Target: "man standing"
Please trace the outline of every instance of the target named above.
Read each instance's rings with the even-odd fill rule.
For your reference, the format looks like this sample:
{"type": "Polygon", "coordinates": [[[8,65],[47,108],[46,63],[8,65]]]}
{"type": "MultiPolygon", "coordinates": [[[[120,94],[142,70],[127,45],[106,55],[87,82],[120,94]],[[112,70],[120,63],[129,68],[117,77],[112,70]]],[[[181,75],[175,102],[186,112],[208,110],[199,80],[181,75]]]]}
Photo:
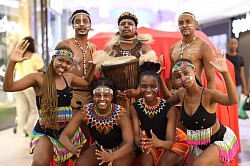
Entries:
{"type": "Polygon", "coordinates": [[[196,76],[199,82],[203,85],[201,77],[204,68],[205,72],[207,83],[207,87],[211,89],[215,89],[215,71],[211,64],[210,65],[210,61],[214,62],[214,57],[212,49],[210,45],[208,44],[203,40],[198,37],[195,36],[195,30],[198,26],[198,22],[193,14],[189,12],[184,12],[179,16],[178,23],[179,29],[182,34],[183,38],[183,39],[175,44],[171,47],[171,64],[173,65],[178,59],[182,58],[186,58],[191,60],[194,65],[196,69],[196,76]]]}
{"type": "MultiPolygon", "coordinates": [[[[96,46],[88,41],[88,34],[91,27],[91,22],[90,15],[87,11],[80,9],[82,10],[77,10],[72,14],[71,19],[72,26],[75,31],[75,36],[72,38],[67,39],[60,42],[57,46],[60,46],[65,45],[69,47],[73,50],[74,56],[75,57],[73,66],[70,70],[70,72],[78,76],[82,77],[86,77],[87,74],[92,64],[87,61],[91,61],[93,53],[96,51],[96,46]]],[[[77,109],[82,107],[83,105],[88,103],[92,101],[92,98],[91,93],[89,88],[87,87],[78,88],[72,87],[73,92],[73,96],[71,104],[73,111],[76,111],[77,109]]]]}
{"type": "MultiPolygon", "coordinates": [[[[228,51],[226,55],[226,58],[234,65],[235,77],[236,83],[236,87],[238,95],[239,102],[240,100],[241,94],[243,94],[248,95],[247,90],[245,78],[244,69],[244,60],[242,56],[238,55],[237,51],[238,45],[238,40],[235,38],[233,38],[229,40],[228,45],[228,51]]],[[[240,107],[240,104],[239,105],[240,107]]]]}
{"type": "MultiPolygon", "coordinates": [[[[138,58],[139,60],[139,64],[141,64],[145,62],[146,61],[151,61],[155,62],[158,61],[155,51],[147,44],[153,41],[152,36],[148,34],[138,34],[137,32],[138,18],[133,14],[129,12],[123,12],[119,17],[117,22],[118,26],[118,31],[114,37],[107,44],[104,50],[109,56],[113,57],[130,56],[134,56],[138,58]]],[[[117,103],[123,106],[128,110],[129,110],[130,106],[134,101],[135,97],[138,97],[140,93],[140,89],[125,89],[127,90],[123,91],[118,90],[117,97],[117,103]]]]}

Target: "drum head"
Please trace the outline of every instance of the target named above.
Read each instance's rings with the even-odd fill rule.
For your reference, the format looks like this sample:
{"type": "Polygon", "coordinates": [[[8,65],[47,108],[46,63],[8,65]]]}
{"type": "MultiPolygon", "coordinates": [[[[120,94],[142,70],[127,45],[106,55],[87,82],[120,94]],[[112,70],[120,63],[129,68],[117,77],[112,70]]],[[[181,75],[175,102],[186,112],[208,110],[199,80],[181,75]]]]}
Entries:
{"type": "Polygon", "coordinates": [[[108,59],[103,62],[102,66],[111,66],[115,65],[124,64],[130,62],[136,61],[138,59],[134,56],[123,56],[119,57],[113,57],[108,59]]]}

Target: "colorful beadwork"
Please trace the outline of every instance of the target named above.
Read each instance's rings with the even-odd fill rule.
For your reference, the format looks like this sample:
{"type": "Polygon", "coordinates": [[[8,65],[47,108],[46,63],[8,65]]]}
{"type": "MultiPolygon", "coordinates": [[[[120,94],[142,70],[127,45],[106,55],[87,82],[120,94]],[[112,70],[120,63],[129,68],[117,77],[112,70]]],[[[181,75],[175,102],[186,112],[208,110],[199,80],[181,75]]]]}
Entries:
{"type": "Polygon", "coordinates": [[[83,119],[87,121],[87,124],[90,124],[93,128],[94,126],[97,130],[99,129],[104,130],[113,129],[114,124],[115,125],[118,125],[118,122],[125,113],[127,111],[121,106],[116,104],[112,104],[112,105],[110,108],[110,109],[109,113],[105,114],[101,114],[98,112],[97,112],[95,104],[91,103],[90,103],[86,105],[85,104],[82,111],[83,119]]]}
{"type": "Polygon", "coordinates": [[[93,94],[98,93],[111,93],[113,96],[113,90],[109,88],[105,88],[104,87],[100,88],[97,88],[93,90],[93,94]]]}
{"type": "Polygon", "coordinates": [[[145,100],[146,99],[142,98],[138,100],[138,104],[145,114],[149,116],[153,115],[154,116],[156,115],[162,111],[164,106],[166,105],[167,101],[163,99],[157,98],[157,100],[158,100],[156,105],[154,106],[148,106],[145,102],[145,100]]]}
{"type": "MultiPolygon", "coordinates": [[[[65,106],[61,107],[58,107],[57,110],[57,122],[60,122],[58,123],[63,122],[61,123],[69,122],[72,117],[73,113],[72,111],[72,107],[70,106],[65,106]]],[[[45,125],[45,123],[43,117],[42,118],[41,114],[39,114],[39,121],[40,125],[45,125]]]]}
{"type": "Polygon", "coordinates": [[[188,62],[177,62],[174,66],[172,70],[172,73],[175,73],[183,70],[188,66],[190,66],[194,69],[195,68],[193,64],[188,62]]]}
{"type": "Polygon", "coordinates": [[[73,59],[73,55],[70,51],[66,50],[54,50],[54,51],[53,55],[58,56],[66,56],[72,59],[73,59]]]}

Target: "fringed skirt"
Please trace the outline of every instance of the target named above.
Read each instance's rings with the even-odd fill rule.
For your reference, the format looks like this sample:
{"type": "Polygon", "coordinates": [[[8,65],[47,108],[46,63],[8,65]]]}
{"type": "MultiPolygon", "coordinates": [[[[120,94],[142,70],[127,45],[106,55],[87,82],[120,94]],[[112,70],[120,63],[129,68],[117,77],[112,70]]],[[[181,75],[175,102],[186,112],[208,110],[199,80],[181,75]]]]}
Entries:
{"type": "MultiPolygon", "coordinates": [[[[30,154],[33,154],[33,151],[36,145],[41,137],[46,136],[50,139],[53,145],[54,155],[54,160],[57,162],[64,162],[71,158],[73,155],[73,154],[64,148],[61,144],[58,139],[52,137],[47,134],[37,132],[34,130],[33,130],[31,135],[30,138],[31,139],[30,144],[30,154]]],[[[85,138],[83,133],[79,127],[78,129],[74,135],[70,138],[71,141],[75,146],[80,144],[85,138]]]]}
{"type": "MultiPolygon", "coordinates": [[[[237,154],[239,149],[239,146],[236,135],[234,133],[231,129],[225,126],[226,130],[225,134],[224,132],[223,140],[219,141],[216,141],[211,144],[215,144],[218,148],[220,156],[220,159],[223,164],[227,164],[229,165],[230,163],[234,158],[237,154]]],[[[203,151],[202,149],[201,149],[197,146],[193,146],[191,152],[191,153],[194,158],[198,157],[203,151]]]]}

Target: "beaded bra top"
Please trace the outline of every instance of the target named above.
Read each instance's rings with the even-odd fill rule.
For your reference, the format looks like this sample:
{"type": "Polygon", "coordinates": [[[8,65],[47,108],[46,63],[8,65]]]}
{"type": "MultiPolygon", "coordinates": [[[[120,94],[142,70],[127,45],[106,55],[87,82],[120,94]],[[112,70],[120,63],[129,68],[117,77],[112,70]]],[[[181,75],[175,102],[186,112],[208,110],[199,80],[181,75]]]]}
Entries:
{"type": "MultiPolygon", "coordinates": [[[[203,106],[201,100],[202,102],[202,96],[204,89],[204,87],[201,94],[200,104],[194,114],[190,116],[186,113],[184,106],[184,98],[183,100],[181,114],[181,122],[187,129],[187,138],[188,136],[187,143],[188,143],[192,145],[204,145],[210,143],[210,139],[212,135],[212,127],[216,122],[216,113],[212,113],[212,114],[206,111],[206,110],[203,106]]],[[[184,97],[185,99],[185,94],[184,97]]]]}

